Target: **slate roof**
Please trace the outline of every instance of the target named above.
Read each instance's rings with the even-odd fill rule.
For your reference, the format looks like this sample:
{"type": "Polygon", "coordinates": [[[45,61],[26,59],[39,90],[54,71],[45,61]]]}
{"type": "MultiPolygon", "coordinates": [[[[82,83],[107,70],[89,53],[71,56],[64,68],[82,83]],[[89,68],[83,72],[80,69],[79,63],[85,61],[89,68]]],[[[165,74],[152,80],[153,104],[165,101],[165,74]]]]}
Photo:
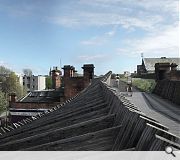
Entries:
{"type": "Polygon", "coordinates": [[[169,64],[173,63],[176,63],[178,65],[178,69],[180,69],[180,58],[143,58],[144,64],[147,71],[152,72],[155,70],[155,64],[158,63],[171,63],[169,64]]]}
{"type": "Polygon", "coordinates": [[[60,97],[63,97],[64,96],[63,89],[59,89],[61,90],[49,90],[37,91],[33,91],[28,94],[23,98],[18,101],[21,102],[31,102],[29,103],[38,102],[58,102],[60,101],[60,97]]]}
{"type": "Polygon", "coordinates": [[[93,81],[89,86],[76,96],[68,100],[63,105],[58,105],[46,112],[34,117],[25,119],[10,126],[6,127],[0,129],[0,150],[14,150],[47,151],[49,150],[54,151],[58,150],[59,151],[65,150],[66,151],[83,151],[87,150],[90,151],[94,150],[99,151],[108,150],[164,150],[165,146],[169,145],[180,149],[180,138],[168,132],[168,128],[159,123],[158,121],[146,115],[142,112],[134,105],[127,100],[121,93],[118,93],[113,89],[108,86],[111,75],[111,71],[104,76],[93,81]]]}

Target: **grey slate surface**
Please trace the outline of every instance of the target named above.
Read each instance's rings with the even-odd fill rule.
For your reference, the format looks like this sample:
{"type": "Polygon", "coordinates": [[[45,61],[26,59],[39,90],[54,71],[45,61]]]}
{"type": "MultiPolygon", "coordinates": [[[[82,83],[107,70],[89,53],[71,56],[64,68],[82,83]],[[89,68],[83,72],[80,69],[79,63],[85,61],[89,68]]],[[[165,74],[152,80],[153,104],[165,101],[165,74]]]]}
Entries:
{"type": "Polygon", "coordinates": [[[60,97],[64,96],[63,95],[63,90],[45,90],[43,91],[33,91],[28,94],[25,98],[19,100],[19,102],[30,102],[28,103],[37,102],[58,102],[60,101],[60,97]]]}
{"type": "Polygon", "coordinates": [[[180,58],[143,58],[144,63],[145,65],[145,69],[146,67],[147,71],[154,71],[155,69],[155,64],[158,63],[171,63],[169,64],[174,63],[176,63],[178,65],[178,69],[180,69],[180,58]]]}
{"type": "MultiPolygon", "coordinates": [[[[171,132],[178,136],[180,136],[180,106],[173,103],[167,100],[163,99],[162,98],[152,94],[149,94],[141,92],[135,89],[133,89],[133,93],[132,97],[126,96],[127,99],[132,103],[139,107],[142,112],[151,117],[158,120],[160,122],[169,128],[171,132]],[[143,96],[144,93],[146,97],[143,96]],[[148,99],[149,101],[146,100],[148,99]]],[[[120,85],[119,88],[116,88],[118,92],[120,92],[124,94],[125,95],[128,93],[124,92],[124,89],[126,85],[125,83],[120,81],[120,85]]]]}

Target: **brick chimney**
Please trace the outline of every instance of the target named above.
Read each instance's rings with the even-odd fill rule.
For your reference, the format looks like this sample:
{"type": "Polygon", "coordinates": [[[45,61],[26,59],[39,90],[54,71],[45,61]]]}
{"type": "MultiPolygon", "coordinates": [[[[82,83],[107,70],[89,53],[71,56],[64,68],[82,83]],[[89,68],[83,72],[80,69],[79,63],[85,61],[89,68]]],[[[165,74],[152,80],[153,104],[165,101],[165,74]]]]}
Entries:
{"type": "Polygon", "coordinates": [[[16,101],[16,97],[17,99],[16,94],[17,93],[10,93],[9,96],[9,103],[15,103],[16,101]]]}
{"type": "Polygon", "coordinates": [[[71,66],[69,65],[64,65],[64,67],[62,68],[64,71],[64,78],[70,78],[71,76],[71,66]]]}
{"type": "Polygon", "coordinates": [[[94,77],[94,68],[95,68],[93,64],[84,64],[82,68],[83,70],[84,83],[84,87],[87,87],[91,81],[94,77]]]}
{"type": "Polygon", "coordinates": [[[167,78],[167,73],[171,72],[170,71],[170,67],[171,67],[170,63],[156,63],[155,65],[155,69],[156,81],[163,80],[163,79],[167,79],[168,77],[167,78]]]}
{"type": "Polygon", "coordinates": [[[61,78],[62,72],[57,68],[59,67],[53,67],[53,70],[51,71],[52,81],[52,88],[55,89],[59,89],[61,86],[61,78]]]}
{"type": "Polygon", "coordinates": [[[75,71],[76,73],[75,67],[71,66],[70,75],[70,77],[74,77],[75,71]]]}
{"type": "Polygon", "coordinates": [[[177,66],[179,66],[175,63],[171,63],[170,68],[171,66],[171,70],[168,75],[168,79],[171,80],[176,80],[177,81],[178,80],[179,82],[180,78],[180,71],[177,70],[177,66]]]}
{"type": "Polygon", "coordinates": [[[172,63],[171,66],[171,71],[176,71],[177,70],[177,66],[179,66],[175,63],[172,63]]]}

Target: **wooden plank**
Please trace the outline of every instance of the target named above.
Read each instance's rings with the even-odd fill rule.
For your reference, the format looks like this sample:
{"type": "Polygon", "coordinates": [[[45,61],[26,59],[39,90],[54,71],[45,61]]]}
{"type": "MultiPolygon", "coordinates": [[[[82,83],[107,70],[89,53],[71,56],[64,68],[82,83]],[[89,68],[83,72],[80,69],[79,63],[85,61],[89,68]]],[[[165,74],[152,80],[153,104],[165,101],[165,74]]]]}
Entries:
{"type": "MultiPolygon", "coordinates": [[[[21,129],[17,129],[12,131],[14,132],[9,132],[6,134],[0,137],[0,140],[5,138],[6,137],[10,136],[14,136],[14,135],[19,133],[20,131],[21,133],[22,128],[25,132],[26,129],[32,129],[30,128],[36,126],[33,124],[40,122],[42,123],[45,122],[44,117],[46,120],[47,116],[48,116],[53,119],[54,118],[55,120],[56,116],[54,115],[61,116],[62,114],[62,117],[65,113],[66,112],[62,110],[65,108],[67,108],[67,109],[69,108],[64,106],[59,110],[58,109],[56,113],[56,111],[52,113],[54,116],[51,116],[51,114],[47,115],[46,116],[41,118],[37,120],[37,117],[35,122],[34,120],[32,125],[32,123],[30,124],[21,126],[21,129]],[[61,113],[61,114],[59,113],[60,111],[61,113]]],[[[100,101],[96,101],[96,99],[92,99],[92,101],[91,103],[87,105],[83,105],[82,107],[90,107],[94,104],[92,102],[95,101],[94,103],[95,106],[97,103],[102,104],[102,97],[100,97],[101,100],[100,101]]],[[[78,104],[72,104],[73,106],[73,107],[70,107],[69,107],[71,110],[72,112],[72,108],[75,107],[73,108],[78,109],[76,108],[80,109],[79,105],[77,108],[77,105],[78,104]]],[[[78,105],[81,104],[80,102],[78,105]]]]}
{"type": "Polygon", "coordinates": [[[151,145],[150,149],[148,150],[153,151],[165,151],[165,147],[169,146],[173,147],[174,150],[180,150],[180,143],[176,143],[172,141],[170,141],[170,140],[158,135],[155,135],[155,139],[156,138],[154,141],[151,145]]]}
{"type": "Polygon", "coordinates": [[[31,129],[25,132],[24,130],[22,135],[21,132],[19,134],[2,139],[1,138],[1,143],[6,143],[6,142],[21,138],[24,138],[28,136],[34,135],[40,133],[46,132],[52,130],[70,125],[81,122],[92,119],[97,118],[108,114],[109,108],[102,108],[104,109],[95,110],[91,112],[87,112],[86,114],[81,114],[81,112],[77,114],[71,115],[73,116],[64,117],[60,119],[59,118],[56,122],[49,124],[48,123],[48,119],[45,121],[47,121],[47,125],[40,126],[34,129],[31,129]]]}
{"type": "Polygon", "coordinates": [[[129,145],[127,148],[126,145],[128,142],[136,125],[139,118],[139,115],[132,112],[130,112],[129,116],[124,118],[124,120],[122,122],[122,127],[120,131],[121,132],[119,132],[113,147],[114,148],[112,149],[117,151],[129,148],[129,145]]]}
{"type": "Polygon", "coordinates": [[[62,139],[79,135],[84,134],[89,132],[93,132],[107,128],[112,127],[114,120],[115,115],[107,115],[109,116],[105,116],[87,121],[59,129],[55,129],[51,131],[49,131],[25,138],[16,140],[15,141],[11,141],[2,145],[0,145],[0,150],[15,150],[24,149],[32,146],[59,140],[62,139]]]}
{"type": "Polygon", "coordinates": [[[38,151],[43,150],[73,150],[77,147],[78,147],[90,144],[91,143],[95,143],[99,140],[103,140],[101,139],[107,137],[112,137],[112,139],[114,139],[119,131],[119,130],[121,127],[122,126],[118,126],[110,128],[95,132],[91,133],[89,133],[82,135],[70,138],[65,139],[58,141],[50,143],[48,143],[41,145],[33,147],[31,147],[25,150],[33,151],[38,150],[38,151]]]}
{"type": "Polygon", "coordinates": [[[156,137],[155,136],[156,134],[159,135],[176,143],[176,142],[179,143],[180,138],[177,136],[169,132],[152,125],[147,123],[146,126],[146,127],[143,132],[140,138],[136,147],[136,150],[147,151],[151,148],[151,145],[153,141],[154,141],[156,137]]]}
{"type": "MultiPolygon", "coordinates": [[[[49,116],[45,116],[35,121],[32,121],[34,122],[27,125],[21,126],[21,129],[17,129],[12,131],[13,132],[7,132],[9,133],[5,135],[0,137],[0,140],[5,138],[6,137],[13,136],[20,133],[21,135],[21,131],[22,129],[24,133],[25,132],[33,129],[38,128],[41,126],[42,127],[43,125],[47,125],[47,123],[54,123],[58,121],[58,116],[60,120],[61,117],[65,117],[66,113],[62,114],[64,113],[59,114],[61,113],[57,114],[58,115],[54,114],[49,116]],[[48,122],[47,120],[48,118],[48,122]]],[[[96,102],[97,106],[91,106],[94,104],[90,105],[88,105],[84,108],[90,109],[88,108],[99,107],[105,105],[105,103],[102,103],[102,100],[101,103],[97,103],[96,102]]],[[[76,109],[74,112],[73,109],[69,112],[68,111],[67,115],[70,114],[75,114],[75,111],[83,112],[84,110],[81,109],[83,108],[76,108],[76,109]]]]}

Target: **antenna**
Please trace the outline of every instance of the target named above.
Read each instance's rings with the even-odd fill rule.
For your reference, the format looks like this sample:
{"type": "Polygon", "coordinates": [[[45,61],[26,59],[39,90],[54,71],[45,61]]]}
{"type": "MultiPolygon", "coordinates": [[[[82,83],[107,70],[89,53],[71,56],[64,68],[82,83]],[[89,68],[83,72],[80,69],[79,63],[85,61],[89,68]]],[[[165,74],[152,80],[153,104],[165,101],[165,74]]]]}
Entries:
{"type": "Polygon", "coordinates": [[[51,75],[51,68],[50,66],[49,75],[50,77],[51,75]]]}
{"type": "Polygon", "coordinates": [[[60,59],[60,70],[62,66],[61,61],[61,57],[60,59]]]}
{"type": "Polygon", "coordinates": [[[141,57],[143,60],[144,56],[144,53],[141,53],[141,57]]]}

